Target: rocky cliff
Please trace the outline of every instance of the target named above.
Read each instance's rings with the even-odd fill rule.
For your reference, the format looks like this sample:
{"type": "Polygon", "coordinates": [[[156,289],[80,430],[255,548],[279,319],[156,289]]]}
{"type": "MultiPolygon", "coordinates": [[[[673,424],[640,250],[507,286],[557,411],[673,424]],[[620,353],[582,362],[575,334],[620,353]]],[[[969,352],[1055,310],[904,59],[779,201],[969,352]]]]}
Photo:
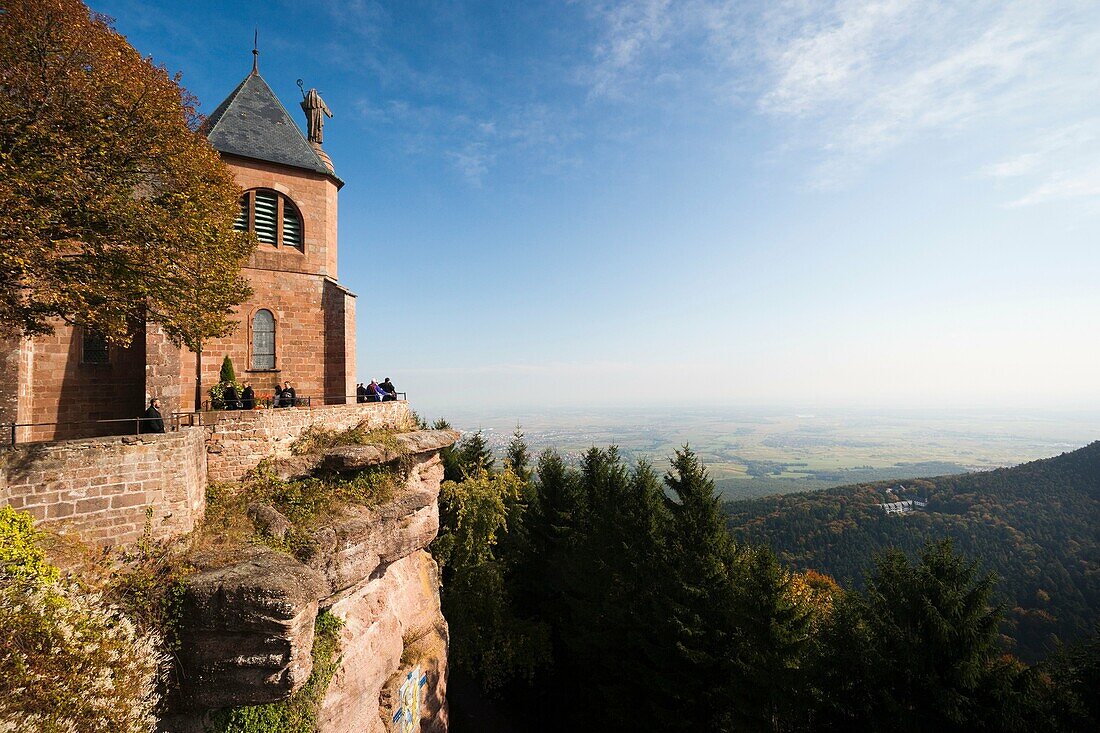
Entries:
{"type": "Polygon", "coordinates": [[[272,504],[249,504],[246,515],[267,544],[247,544],[227,559],[224,552],[197,553],[192,560],[198,570],[188,581],[180,628],[180,690],[177,712],[164,720],[163,729],[175,733],[196,733],[236,708],[237,720],[264,720],[265,710],[241,707],[281,704],[307,693],[314,696],[310,711],[320,732],[447,731],[446,682],[447,623],[440,613],[438,569],[425,549],[438,530],[438,493],[443,474],[439,451],[459,438],[455,431],[420,431],[393,436],[377,444],[337,446],[318,453],[275,461],[267,469],[282,482],[318,474],[354,481],[357,474],[390,465],[402,479],[386,500],[374,506],[343,505],[339,512],[302,530],[272,504]],[[322,674],[314,674],[319,613],[337,620],[335,653],[322,674]],[[297,532],[293,546],[288,544],[289,532],[297,532]]]}

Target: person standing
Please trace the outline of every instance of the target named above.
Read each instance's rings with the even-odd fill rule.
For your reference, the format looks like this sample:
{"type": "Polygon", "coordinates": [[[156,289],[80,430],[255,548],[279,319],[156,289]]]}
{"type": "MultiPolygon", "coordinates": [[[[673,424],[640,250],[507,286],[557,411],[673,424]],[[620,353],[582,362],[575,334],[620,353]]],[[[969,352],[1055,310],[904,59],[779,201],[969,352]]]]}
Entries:
{"type": "Polygon", "coordinates": [[[251,385],[251,383],[246,381],[241,396],[243,410],[251,410],[255,408],[255,393],[251,385]]]}
{"type": "Polygon", "coordinates": [[[236,388],[233,383],[228,383],[223,392],[223,409],[228,410],[235,410],[240,408],[239,399],[236,388]]]}
{"type": "Polygon", "coordinates": [[[396,390],[395,385],[393,385],[389,377],[386,377],[381,385],[379,385],[380,392],[382,393],[382,401],[396,401],[396,390]]]}
{"type": "Polygon", "coordinates": [[[153,397],[144,415],[141,432],[146,433],[165,433],[165,428],[163,418],[160,409],[161,404],[159,398],[153,397]]]}
{"type": "Polygon", "coordinates": [[[291,407],[296,405],[296,392],[289,381],[285,381],[280,396],[280,405],[283,407],[291,407]]]}

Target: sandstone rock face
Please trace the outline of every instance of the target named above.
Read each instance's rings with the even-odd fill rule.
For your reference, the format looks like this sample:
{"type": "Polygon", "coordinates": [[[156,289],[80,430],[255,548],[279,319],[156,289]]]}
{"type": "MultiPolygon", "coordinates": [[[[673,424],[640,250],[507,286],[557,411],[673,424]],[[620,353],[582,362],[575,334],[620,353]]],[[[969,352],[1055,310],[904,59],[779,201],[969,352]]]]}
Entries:
{"type": "Polygon", "coordinates": [[[285,554],[259,547],[248,550],[238,563],[192,575],[184,602],[180,659],[187,673],[183,680],[185,692],[196,707],[212,708],[270,702],[284,698],[305,683],[312,669],[311,651],[318,600],[327,587],[322,576],[285,554]]]}
{"type": "Polygon", "coordinates": [[[257,531],[263,535],[280,542],[284,541],[287,533],[292,528],[292,523],[281,513],[269,505],[258,503],[251,503],[247,509],[247,514],[257,531]]]}
{"type": "Polygon", "coordinates": [[[423,454],[437,451],[452,444],[462,436],[455,430],[422,430],[395,436],[395,446],[389,446],[373,444],[340,446],[326,450],[324,456],[324,464],[330,469],[341,472],[359,470],[372,466],[396,460],[404,456],[423,454]]]}
{"type": "Polygon", "coordinates": [[[288,481],[305,478],[311,475],[324,458],[320,455],[310,454],[290,456],[269,460],[265,466],[274,476],[283,481],[288,481]]]}
{"type": "MultiPolygon", "coordinates": [[[[420,730],[443,733],[447,730],[446,683],[447,624],[440,611],[438,568],[425,549],[439,529],[438,493],[444,470],[437,451],[459,437],[454,431],[423,431],[396,437],[401,447],[392,458],[388,449],[377,446],[350,446],[356,464],[339,457],[343,471],[367,466],[365,448],[375,448],[383,463],[400,457],[408,469],[405,484],[383,506],[354,508],[313,532],[310,552],[300,560],[268,548],[252,547],[229,566],[203,568],[203,558],[194,558],[201,571],[190,578],[181,631],[182,694],[193,712],[162,722],[162,729],[176,733],[201,730],[201,718],[213,708],[277,702],[301,688],[311,673],[314,624],[319,609],[326,609],[342,620],[340,664],[320,708],[320,733],[389,732],[395,713],[420,719],[420,730]]],[[[248,514],[259,531],[273,537],[287,534],[286,518],[269,505],[253,504],[248,514]]],[[[345,455],[335,448],[323,458],[327,469],[330,455],[345,455]]]]}
{"type": "Polygon", "coordinates": [[[346,622],[342,634],[345,655],[322,703],[319,733],[386,733],[393,730],[393,716],[403,704],[398,691],[410,671],[419,670],[415,682],[416,704],[406,706],[420,721],[420,730],[443,733],[447,730],[446,675],[447,625],[439,609],[438,568],[428,552],[417,551],[387,566],[383,572],[334,603],[329,610],[346,622]],[[418,682],[423,674],[428,677],[423,688],[418,682]]]}
{"type": "Polygon", "coordinates": [[[373,509],[355,509],[339,522],[324,528],[314,534],[316,548],[306,562],[325,576],[331,595],[353,587],[370,577],[377,568],[427,546],[438,532],[438,493],[443,474],[443,465],[435,452],[411,466],[405,486],[388,503],[373,509]]]}

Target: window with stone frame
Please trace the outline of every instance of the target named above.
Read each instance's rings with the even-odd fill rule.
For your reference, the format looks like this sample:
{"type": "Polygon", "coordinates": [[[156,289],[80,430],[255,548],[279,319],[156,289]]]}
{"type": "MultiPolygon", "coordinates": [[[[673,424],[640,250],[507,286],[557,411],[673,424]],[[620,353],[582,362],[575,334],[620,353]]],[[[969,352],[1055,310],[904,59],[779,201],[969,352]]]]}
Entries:
{"type": "Polygon", "coordinates": [[[252,322],[252,370],[275,370],[275,347],[276,325],[272,312],[263,308],[255,313],[252,322]]]}
{"type": "Polygon", "coordinates": [[[303,222],[301,214],[294,202],[286,195],[273,189],[250,189],[241,198],[235,228],[240,231],[253,231],[260,242],[274,246],[290,247],[300,251],[304,250],[303,222]]]}
{"type": "Polygon", "coordinates": [[[109,364],[109,345],[103,334],[95,330],[81,328],[81,364],[109,364]]]}

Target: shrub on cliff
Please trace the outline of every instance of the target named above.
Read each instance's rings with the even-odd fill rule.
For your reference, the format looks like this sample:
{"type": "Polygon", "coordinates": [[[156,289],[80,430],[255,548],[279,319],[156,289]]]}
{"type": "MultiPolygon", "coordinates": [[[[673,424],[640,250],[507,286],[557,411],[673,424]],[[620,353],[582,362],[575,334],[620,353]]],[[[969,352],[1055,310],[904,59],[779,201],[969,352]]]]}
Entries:
{"type": "Polygon", "coordinates": [[[47,562],[45,554],[39,545],[40,534],[33,528],[33,519],[29,513],[17,511],[8,506],[0,506],[0,577],[11,580],[38,583],[50,583],[58,579],[58,569],[47,562]]]}
{"type": "Polygon", "coordinates": [[[32,527],[29,515],[0,509],[0,639],[0,731],[31,733],[77,732],[82,733],[143,733],[153,729],[158,675],[166,661],[154,636],[138,631],[133,623],[96,593],[83,593],[78,587],[57,582],[58,570],[46,562],[39,546],[40,535],[32,527]]]}

